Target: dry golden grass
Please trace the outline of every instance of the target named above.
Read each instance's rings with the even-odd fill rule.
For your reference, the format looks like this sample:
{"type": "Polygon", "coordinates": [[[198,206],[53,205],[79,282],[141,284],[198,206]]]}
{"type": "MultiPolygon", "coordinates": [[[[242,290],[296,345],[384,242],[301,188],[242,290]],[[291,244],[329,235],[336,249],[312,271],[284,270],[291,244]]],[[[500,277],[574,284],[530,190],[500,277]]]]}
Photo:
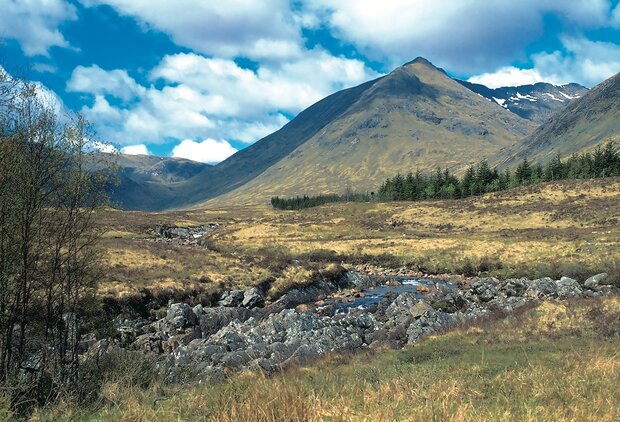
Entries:
{"type": "Polygon", "coordinates": [[[279,211],[267,206],[239,207],[159,213],[109,211],[102,213],[99,220],[106,233],[103,243],[108,268],[107,279],[101,288],[112,294],[125,282],[132,286],[124,291],[167,285],[182,289],[201,280],[213,283],[212,288],[256,285],[270,279],[280,285],[286,280],[303,284],[312,267],[307,261],[358,263],[372,261],[383,266],[404,266],[427,273],[476,273],[480,271],[502,277],[518,276],[569,275],[581,277],[600,271],[620,273],[620,178],[579,181],[569,181],[525,187],[463,200],[404,203],[340,203],[299,211],[279,211]],[[218,223],[222,226],[211,237],[213,250],[177,248],[151,242],[147,230],[158,224],[174,224],[196,226],[208,223],[218,223]],[[294,258],[303,262],[291,268],[294,258]]]}

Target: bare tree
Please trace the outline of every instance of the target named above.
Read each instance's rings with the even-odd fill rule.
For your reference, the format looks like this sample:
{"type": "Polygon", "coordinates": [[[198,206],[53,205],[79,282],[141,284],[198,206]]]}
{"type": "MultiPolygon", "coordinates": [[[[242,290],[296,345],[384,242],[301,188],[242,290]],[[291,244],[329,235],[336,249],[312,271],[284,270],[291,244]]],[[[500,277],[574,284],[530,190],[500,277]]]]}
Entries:
{"type": "Polygon", "coordinates": [[[44,401],[76,381],[78,370],[78,349],[84,305],[96,293],[97,265],[96,242],[99,236],[93,224],[93,217],[97,209],[106,204],[107,198],[105,189],[109,176],[105,169],[97,172],[86,171],[92,158],[85,148],[87,140],[92,137],[92,132],[82,116],[76,116],[63,123],[50,103],[35,84],[11,78],[5,71],[0,76],[0,383],[15,401],[23,400],[44,401]]]}

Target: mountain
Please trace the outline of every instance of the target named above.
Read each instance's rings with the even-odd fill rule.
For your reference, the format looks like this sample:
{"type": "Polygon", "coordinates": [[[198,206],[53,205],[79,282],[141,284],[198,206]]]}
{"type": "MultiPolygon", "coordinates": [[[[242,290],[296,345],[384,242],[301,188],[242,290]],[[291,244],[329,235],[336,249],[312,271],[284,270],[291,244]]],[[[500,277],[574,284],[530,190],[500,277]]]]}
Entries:
{"type": "Polygon", "coordinates": [[[522,142],[510,148],[500,151],[495,158],[505,166],[512,166],[527,157],[530,161],[546,161],[558,153],[564,157],[572,154],[591,150],[605,141],[613,139],[620,139],[620,72],[614,76],[600,84],[562,110],[555,114],[522,142]]]}
{"type": "Polygon", "coordinates": [[[524,118],[539,124],[543,123],[555,113],[564,108],[574,100],[580,98],[588,92],[587,88],[575,83],[560,85],[554,85],[546,83],[538,83],[531,85],[525,85],[514,87],[505,87],[492,89],[482,85],[459,80],[458,82],[476,93],[524,118]]]}
{"type": "Polygon", "coordinates": [[[182,182],[192,178],[202,172],[208,172],[213,166],[185,159],[144,155],[132,155],[101,153],[97,153],[93,158],[92,168],[98,168],[102,163],[113,164],[119,184],[113,189],[111,197],[113,204],[128,210],[156,210],[167,208],[166,204],[175,202],[179,193],[178,187],[182,182]]]}
{"type": "Polygon", "coordinates": [[[200,174],[187,183],[194,183],[206,199],[221,195],[216,204],[264,203],[274,195],[284,196],[341,192],[347,188],[364,191],[376,189],[385,179],[397,173],[418,169],[430,171],[440,166],[458,170],[485,157],[490,157],[532,132],[535,124],[474,93],[423,58],[419,58],[396,69],[388,75],[330,96],[309,108],[280,130],[234,155],[216,167],[215,176],[204,177],[200,174]]]}

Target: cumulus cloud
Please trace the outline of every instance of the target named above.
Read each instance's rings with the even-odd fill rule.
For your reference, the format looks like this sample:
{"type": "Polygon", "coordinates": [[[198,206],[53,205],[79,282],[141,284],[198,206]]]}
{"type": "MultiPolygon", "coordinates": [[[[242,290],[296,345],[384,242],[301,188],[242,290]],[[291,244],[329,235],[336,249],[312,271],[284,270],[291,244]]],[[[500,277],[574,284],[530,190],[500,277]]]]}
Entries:
{"type": "Polygon", "coordinates": [[[588,28],[607,24],[610,17],[610,2],[606,0],[518,0],[451,0],[449,5],[435,0],[342,0],[335,2],[328,0],[310,0],[304,3],[304,9],[322,17],[324,22],[336,36],[352,43],[372,58],[391,61],[395,65],[421,55],[448,69],[457,69],[463,73],[485,71],[512,61],[520,55],[524,48],[544,33],[544,16],[552,13],[564,24],[571,27],[588,28]]]}
{"type": "Polygon", "coordinates": [[[106,94],[125,100],[139,96],[145,92],[145,88],[136,83],[134,79],[130,77],[125,70],[116,70],[106,71],[95,64],[89,67],[79,66],[74,69],[71,79],[67,82],[67,92],[88,92],[99,95],[106,94]]]}
{"type": "Polygon", "coordinates": [[[134,17],[146,27],[155,28],[170,35],[177,44],[188,47],[200,53],[226,58],[232,58],[241,56],[256,59],[264,59],[300,56],[301,52],[300,45],[303,44],[294,15],[289,6],[289,0],[252,1],[242,0],[228,0],[224,2],[193,0],[179,0],[172,2],[168,0],[80,0],[85,6],[110,5],[120,14],[134,17]]]}
{"type": "Polygon", "coordinates": [[[88,119],[95,123],[101,136],[120,144],[164,142],[171,139],[226,139],[251,143],[273,132],[288,122],[286,114],[295,114],[334,91],[360,83],[377,75],[360,61],[333,56],[322,50],[309,50],[304,57],[280,63],[261,64],[256,71],[241,67],[232,60],[206,57],[195,53],[184,53],[166,56],[150,73],[151,85],[147,87],[140,85],[122,70],[105,71],[96,66],[76,68],[66,88],[73,92],[92,94],[94,101],[91,106],[84,107],[83,111],[88,119]],[[125,101],[111,101],[110,96],[125,101]]]}
{"type": "Polygon", "coordinates": [[[219,163],[238,151],[225,140],[206,139],[200,142],[187,139],[175,146],[172,153],[173,157],[189,159],[195,161],[211,164],[219,163]]]}
{"type": "Polygon", "coordinates": [[[522,69],[511,66],[503,67],[494,72],[489,72],[474,76],[468,79],[469,82],[485,85],[490,88],[497,88],[510,86],[514,86],[534,84],[540,82],[556,82],[545,79],[536,69],[522,69]]]}
{"type": "Polygon", "coordinates": [[[564,49],[548,53],[544,52],[532,55],[533,68],[523,69],[515,67],[503,67],[496,71],[474,76],[469,79],[470,82],[480,83],[493,88],[504,86],[510,86],[534,83],[543,81],[558,84],[576,82],[591,87],[616,74],[620,69],[620,46],[613,43],[592,41],[582,37],[564,37],[562,39],[564,49]]]}
{"type": "Polygon", "coordinates": [[[121,153],[128,155],[150,155],[150,153],[146,145],[142,144],[137,144],[139,145],[132,145],[121,148],[121,153]]]}
{"type": "Polygon", "coordinates": [[[0,39],[14,39],[19,42],[24,53],[28,56],[42,55],[47,56],[49,48],[54,46],[61,47],[70,47],[59,29],[60,24],[68,20],[76,20],[77,16],[75,6],[64,0],[32,0],[26,1],[0,0],[0,39]]]}

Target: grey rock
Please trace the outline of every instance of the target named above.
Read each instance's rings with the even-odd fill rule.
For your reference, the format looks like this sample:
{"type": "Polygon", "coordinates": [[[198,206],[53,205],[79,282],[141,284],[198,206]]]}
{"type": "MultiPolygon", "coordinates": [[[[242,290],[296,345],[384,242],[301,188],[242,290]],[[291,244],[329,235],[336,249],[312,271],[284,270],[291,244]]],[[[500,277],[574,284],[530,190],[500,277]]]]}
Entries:
{"type": "Polygon", "coordinates": [[[467,319],[471,319],[480,318],[486,316],[489,312],[489,310],[480,304],[478,303],[472,302],[467,309],[464,314],[465,315],[467,319]]]}
{"type": "Polygon", "coordinates": [[[165,319],[165,325],[167,330],[178,329],[197,324],[197,318],[191,307],[186,303],[175,303],[170,306],[167,312],[165,319]]]}
{"type": "Polygon", "coordinates": [[[426,312],[432,309],[432,307],[426,302],[421,300],[416,303],[409,311],[409,312],[413,318],[419,318],[426,312]]]}
{"type": "Polygon", "coordinates": [[[497,296],[497,290],[494,285],[487,281],[477,281],[472,286],[472,290],[478,297],[482,302],[488,302],[497,296]]]}
{"type": "Polygon", "coordinates": [[[356,315],[355,312],[350,312],[340,320],[340,323],[346,326],[351,326],[359,328],[365,330],[375,330],[377,326],[377,322],[374,316],[366,311],[356,315]]]}
{"type": "Polygon", "coordinates": [[[238,369],[245,365],[251,360],[250,356],[247,352],[243,351],[235,351],[226,354],[222,357],[221,362],[223,366],[229,368],[238,369]]]}
{"type": "Polygon", "coordinates": [[[527,304],[527,300],[522,297],[512,296],[505,298],[498,297],[493,301],[489,303],[489,304],[494,306],[504,311],[509,313],[527,304]]]}
{"type": "Polygon", "coordinates": [[[192,308],[192,309],[197,318],[201,318],[199,317],[203,314],[204,308],[201,303],[197,305],[192,308]]]}
{"type": "Polygon", "coordinates": [[[528,287],[526,280],[522,279],[508,279],[500,289],[506,296],[511,297],[521,296],[524,294],[528,287]]]}
{"type": "Polygon", "coordinates": [[[556,282],[557,288],[556,294],[559,299],[573,298],[583,296],[583,291],[580,285],[576,280],[566,277],[562,277],[561,280],[556,282]]]}
{"type": "Polygon", "coordinates": [[[264,298],[260,289],[255,287],[244,292],[243,300],[242,302],[242,306],[248,308],[252,308],[259,307],[264,305],[264,298]]]}
{"type": "Polygon", "coordinates": [[[410,343],[418,342],[422,337],[430,333],[455,325],[459,320],[452,314],[434,310],[428,310],[418,319],[411,324],[406,332],[407,340],[410,343]]]}
{"type": "Polygon", "coordinates": [[[385,315],[388,317],[393,317],[399,314],[409,314],[410,310],[419,302],[419,300],[414,293],[408,292],[404,292],[397,297],[385,310],[385,315]]]}
{"type": "Polygon", "coordinates": [[[244,298],[244,292],[241,290],[234,290],[230,291],[227,291],[223,293],[219,301],[218,300],[218,305],[225,307],[236,307],[241,306],[244,298]]]}
{"type": "Polygon", "coordinates": [[[321,353],[315,348],[308,344],[302,344],[287,360],[282,363],[284,367],[292,365],[296,365],[308,362],[319,357],[321,353]]]}
{"type": "Polygon", "coordinates": [[[376,279],[370,277],[370,276],[351,271],[348,271],[345,276],[347,282],[352,285],[358,290],[367,290],[377,285],[376,279]]]}
{"type": "Polygon", "coordinates": [[[221,307],[219,308],[205,308],[198,322],[201,332],[202,338],[207,338],[214,334],[234,320],[237,320],[243,322],[249,319],[253,314],[253,312],[244,308],[225,308],[221,307]]]}
{"type": "Polygon", "coordinates": [[[526,296],[533,298],[537,298],[547,296],[554,296],[557,292],[557,284],[549,277],[533,280],[526,280],[525,282],[528,288],[525,293],[526,296]]]}
{"type": "Polygon", "coordinates": [[[608,278],[608,274],[606,273],[601,273],[590,277],[584,282],[584,286],[589,288],[593,288],[604,284],[604,281],[608,278]]]}

